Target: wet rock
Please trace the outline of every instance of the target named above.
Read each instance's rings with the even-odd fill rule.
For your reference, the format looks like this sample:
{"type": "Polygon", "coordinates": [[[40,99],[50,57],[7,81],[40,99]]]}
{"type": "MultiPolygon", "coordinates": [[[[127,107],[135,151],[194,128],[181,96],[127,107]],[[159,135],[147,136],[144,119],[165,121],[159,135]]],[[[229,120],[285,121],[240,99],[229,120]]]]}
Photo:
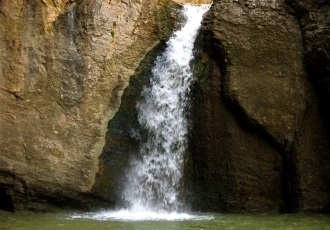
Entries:
{"type": "Polygon", "coordinates": [[[329,171],[329,153],[324,126],[316,97],[308,80],[303,61],[304,55],[303,39],[298,21],[284,1],[241,1],[228,0],[215,2],[206,18],[203,30],[201,45],[215,64],[206,64],[206,68],[214,69],[213,65],[218,69],[219,75],[207,74],[197,82],[212,91],[215,96],[209,97],[206,93],[197,91],[197,104],[204,107],[203,114],[196,114],[193,140],[200,143],[201,147],[194,146],[192,155],[196,162],[196,176],[202,197],[206,196],[210,200],[204,209],[235,211],[292,211],[305,210],[320,211],[325,210],[329,202],[329,180],[325,178],[329,171]],[[201,124],[211,124],[209,128],[203,129],[201,124]],[[201,186],[206,183],[213,185],[207,188],[201,186]],[[201,162],[199,158],[207,160],[201,162]]]}

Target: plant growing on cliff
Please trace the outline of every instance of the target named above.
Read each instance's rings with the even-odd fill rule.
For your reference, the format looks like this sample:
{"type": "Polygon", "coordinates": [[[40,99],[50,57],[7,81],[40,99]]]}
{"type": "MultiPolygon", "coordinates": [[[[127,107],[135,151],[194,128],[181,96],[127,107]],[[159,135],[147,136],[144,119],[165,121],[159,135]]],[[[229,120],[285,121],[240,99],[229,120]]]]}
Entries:
{"type": "Polygon", "coordinates": [[[115,33],[113,29],[112,31],[111,29],[110,34],[112,37],[113,39],[115,37],[115,33]]]}

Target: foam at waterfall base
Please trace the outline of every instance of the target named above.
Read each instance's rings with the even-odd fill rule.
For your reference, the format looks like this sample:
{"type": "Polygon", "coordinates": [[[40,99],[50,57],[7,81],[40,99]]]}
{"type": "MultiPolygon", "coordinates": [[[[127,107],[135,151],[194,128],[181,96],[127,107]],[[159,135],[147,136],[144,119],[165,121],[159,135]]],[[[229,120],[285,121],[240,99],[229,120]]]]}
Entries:
{"type": "Polygon", "coordinates": [[[111,220],[114,221],[185,221],[190,220],[194,221],[199,220],[197,221],[204,220],[210,220],[214,218],[213,216],[209,215],[203,215],[183,213],[171,212],[164,212],[140,211],[122,210],[117,211],[105,211],[95,212],[80,214],[71,215],[70,219],[93,219],[103,221],[111,220]]]}
{"type": "Polygon", "coordinates": [[[186,18],[185,24],[173,34],[167,43],[167,49],[156,58],[151,73],[150,84],[143,89],[140,99],[136,106],[141,133],[139,153],[141,157],[133,158],[126,172],[123,190],[121,196],[129,209],[124,209],[117,211],[105,211],[73,215],[70,219],[91,219],[105,221],[196,221],[213,219],[213,216],[174,212],[171,210],[181,210],[185,206],[182,200],[184,163],[184,157],[187,147],[189,126],[188,117],[191,84],[195,80],[190,64],[194,57],[194,44],[205,12],[209,9],[210,5],[184,5],[183,14],[186,18]]]}

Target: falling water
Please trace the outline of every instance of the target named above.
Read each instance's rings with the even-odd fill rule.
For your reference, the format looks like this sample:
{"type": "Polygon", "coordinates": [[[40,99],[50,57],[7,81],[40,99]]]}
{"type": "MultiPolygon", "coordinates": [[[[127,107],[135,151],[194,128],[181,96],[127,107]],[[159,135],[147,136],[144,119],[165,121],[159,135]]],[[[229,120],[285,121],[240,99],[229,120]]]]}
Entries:
{"type": "Polygon", "coordinates": [[[127,181],[123,193],[123,198],[128,204],[131,211],[149,211],[164,212],[180,211],[183,206],[180,196],[182,180],[184,154],[187,143],[187,139],[188,125],[185,111],[189,100],[189,90],[193,77],[189,62],[193,59],[193,54],[194,42],[201,23],[203,14],[209,9],[210,5],[184,5],[183,10],[186,19],[186,23],[181,29],[175,32],[168,42],[166,50],[162,55],[157,57],[152,72],[151,82],[149,87],[144,89],[142,93],[142,98],[137,106],[139,123],[143,129],[143,133],[147,136],[147,140],[141,144],[140,151],[141,158],[133,160],[130,170],[127,174],[127,181]]]}

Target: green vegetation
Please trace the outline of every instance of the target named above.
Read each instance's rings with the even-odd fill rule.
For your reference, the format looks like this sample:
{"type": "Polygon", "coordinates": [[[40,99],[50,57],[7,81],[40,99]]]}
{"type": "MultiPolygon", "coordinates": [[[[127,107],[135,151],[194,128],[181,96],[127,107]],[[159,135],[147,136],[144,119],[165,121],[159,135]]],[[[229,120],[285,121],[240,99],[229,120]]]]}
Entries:
{"type": "Polygon", "coordinates": [[[78,5],[82,3],[84,1],[82,0],[75,0],[75,1],[78,5]]]}
{"type": "Polygon", "coordinates": [[[113,39],[115,36],[115,32],[112,30],[111,29],[110,33],[113,39]]]}

